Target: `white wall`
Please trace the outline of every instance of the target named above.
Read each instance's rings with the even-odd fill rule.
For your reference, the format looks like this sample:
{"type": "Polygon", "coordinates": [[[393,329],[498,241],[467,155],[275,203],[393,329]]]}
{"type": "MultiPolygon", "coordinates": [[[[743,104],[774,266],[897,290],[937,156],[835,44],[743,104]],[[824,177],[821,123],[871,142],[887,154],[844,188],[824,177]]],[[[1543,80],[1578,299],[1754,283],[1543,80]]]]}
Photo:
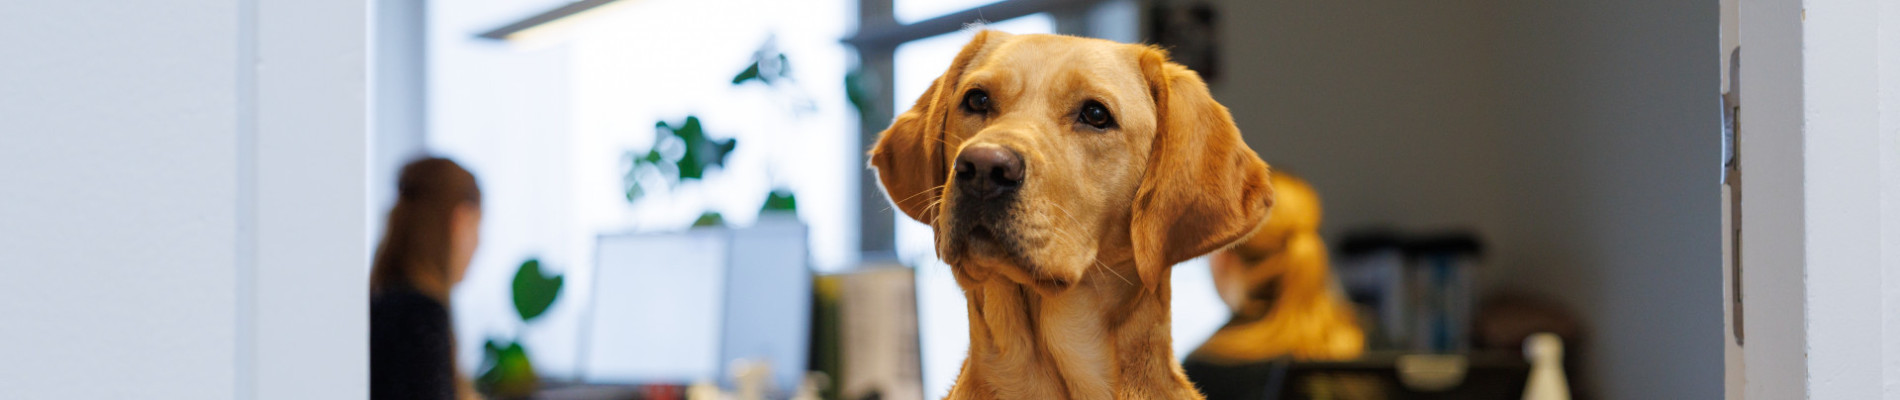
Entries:
{"type": "Polygon", "coordinates": [[[1884,361],[1889,339],[1900,335],[1882,331],[1893,320],[1882,296],[1884,266],[1896,266],[1895,259],[1883,260],[1882,243],[1900,238],[1882,236],[1882,191],[1892,189],[1895,178],[1881,179],[1882,162],[1900,158],[1900,149],[1882,145],[1882,109],[1881,94],[1883,78],[1892,79],[1894,66],[1881,66],[1882,54],[1897,51],[1881,47],[1881,1],[1816,0],[1803,3],[1802,41],[1803,125],[1801,130],[1806,234],[1805,254],[1808,397],[1816,399],[1859,398],[1889,398],[1900,394],[1900,382],[1884,380],[1897,374],[1883,369],[1900,367],[1900,359],[1884,361]]]}
{"type": "Polygon", "coordinates": [[[367,394],[368,378],[367,268],[360,267],[369,257],[365,227],[367,174],[369,8],[365,1],[254,0],[240,8],[256,16],[247,24],[254,33],[239,33],[240,52],[237,79],[251,95],[240,94],[239,184],[239,294],[239,327],[239,398],[278,399],[355,399],[367,394]],[[252,373],[243,373],[248,335],[252,373]],[[244,268],[246,252],[253,258],[248,275],[244,268]],[[245,212],[250,214],[250,225],[244,225],[245,212]]]}
{"type": "Polygon", "coordinates": [[[1882,354],[1880,382],[1883,396],[1889,398],[1900,397],[1900,271],[1900,241],[1900,5],[1890,1],[1879,3],[1876,21],[1878,84],[1873,87],[1877,92],[1878,115],[1877,142],[1878,171],[1880,235],[1879,270],[1882,278],[1881,295],[1882,313],[1881,334],[1878,338],[1882,354]]]}
{"type": "Polygon", "coordinates": [[[1604,398],[1714,398],[1722,392],[1720,271],[1718,3],[1624,1],[1533,3],[1487,0],[1436,2],[1259,2],[1227,1],[1222,16],[1226,63],[1216,97],[1231,108],[1248,140],[1270,164],[1308,176],[1326,200],[1327,235],[1370,223],[1416,230],[1467,226],[1480,232],[1490,247],[1486,275],[1492,287],[1548,293],[1578,311],[1589,327],[1574,385],[1604,398]]]}
{"type": "Polygon", "coordinates": [[[1742,69],[1744,201],[1743,274],[1747,337],[1746,398],[1900,398],[1900,317],[1894,317],[1900,304],[1900,240],[1900,6],[1889,2],[1850,0],[1743,0],[1740,4],[1740,43],[1749,50],[1742,69]]]}
{"type": "Polygon", "coordinates": [[[0,341],[8,347],[8,361],[0,364],[0,392],[11,398],[141,398],[178,399],[363,397],[367,384],[365,304],[362,234],[362,6],[348,3],[296,4],[275,0],[144,3],[104,2],[0,2],[0,77],[0,232],[0,253],[7,257],[0,304],[0,341]]]}
{"type": "Polygon", "coordinates": [[[0,37],[9,37],[0,65],[6,88],[0,94],[0,170],[0,254],[7,254],[7,279],[0,279],[1,313],[8,322],[0,337],[13,355],[0,368],[0,392],[25,398],[231,398],[234,386],[236,277],[238,128],[237,3],[229,1],[201,1],[182,4],[141,4],[0,2],[0,37]]]}

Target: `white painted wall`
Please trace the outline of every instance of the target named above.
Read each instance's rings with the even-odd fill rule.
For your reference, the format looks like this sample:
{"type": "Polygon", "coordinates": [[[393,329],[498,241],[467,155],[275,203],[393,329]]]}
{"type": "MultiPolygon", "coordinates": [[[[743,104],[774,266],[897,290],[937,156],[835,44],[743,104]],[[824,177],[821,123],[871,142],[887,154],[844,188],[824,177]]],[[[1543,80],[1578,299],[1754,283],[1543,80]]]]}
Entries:
{"type": "Polygon", "coordinates": [[[1883,264],[1893,265],[1891,260],[1882,261],[1881,240],[1898,239],[1882,237],[1880,170],[1882,159],[1900,157],[1894,149],[1880,147],[1880,72],[1879,1],[1812,0],[1804,2],[1802,68],[1804,123],[1801,130],[1806,238],[1804,259],[1807,290],[1807,329],[1808,397],[1816,399],[1881,398],[1900,393],[1885,394],[1884,368],[1900,367],[1900,360],[1883,361],[1886,336],[1881,330],[1889,319],[1883,305],[1883,264]]]}
{"type": "Polygon", "coordinates": [[[0,279],[1,343],[7,343],[8,361],[0,364],[0,392],[11,398],[138,398],[183,399],[364,397],[367,388],[366,301],[362,218],[364,8],[348,2],[298,3],[278,0],[153,2],[0,2],[0,53],[0,219],[0,254],[7,255],[6,279],[0,279]]]}
{"type": "Polygon", "coordinates": [[[1548,292],[1578,311],[1591,329],[1578,356],[1585,366],[1573,384],[1604,398],[1715,398],[1722,392],[1719,156],[1719,3],[1627,1],[1571,2],[1450,1],[1446,2],[1259,2],[1227,1],[1222,15],[1227,75],[1215,85],[1217,98],[1232,109],[1249,142],[1273,165],[1306,175],[1327,200],[1327,234],[1371,223],[1414,229],[1469,227],[1481,232],[1493,251],[1486,262],[1490,287],[1548,292]]]}
{"type": "Polygon", "coordinates": [[[7,254],[7,279],[0,279],[0,316],[8,321],[0,336],[12,355],[0,368],[0,392],[23,398],[232,398],[235,383],[236,279],[238,126],[238,4],[228,1],[201,1],[179,4],[115,4],[79,2],[0,2],[0,37],[8,37],[0,63],[5,88],[0,91],[0,211],[0,254],[7,254]]]}
{"type": "Polygon", "coordinates": [[[239,294],[248,282],[250,299],[239,297],[240,347],[249,328],[253,374],[240,373],[240,399],[358,399],[368,394],[368,269],[360,267],[369,257],[364,218],[367,168],[369,3],[365,1],[260,0],[244,7],[254,14],[255,50],[239,50],[238,78],[242,89],[256,94],[240,95],[240,129],[254,132],[248,142],[241,136],[238,143],[240,200],[249,195],[251,204],[238,206],[239,218],[250,211],[253,225],[239,225],[239,256],[244,257],[245,239],[255,243],[250,251],[255,258],[247,278],[240,257],[239,294]],[[246,316],[244,302],[254,302],[246,316]],[[246,78],[255,82],[243,89],[246,78]]]}
{"type": "Polygon", "coordinates": [[[1878,129],[1879,165],[1878,169],[1880,237],[1879,242],[1882,316],[1880,341],[1881,361],[1880,383],[1883,398],[1900,398],[1900,311],[1900,281],[1900,4],[1889,1],[1879,3],[1878,10],[1876,53],[1878,73],[1877,96],[1878,129]]]}
{"type": "MultiPolygon", "coordinates": [[[[1795,259],[1803,272],[1803,287],[1781,282],[1760,282],[1764,285],[1794,293],[1796,300],[1803,300],[1803,364],[1796,373],[1754,381],[1754,368],[1750,368],[1750,397],[1757,391],[1804,391],[1811,398],[1897,398],[1900,390],[1900,329],[1900,318],[1892,317],[1900,304],[1900,279],[1894,272],[1900,265],[1900,223],[1900,168],[1900,132],[1900,103],[1893,91],[1900,88],[1900,38],[1900,7],[1888,2],[1861,2],[1857,0],[1812,0],[1800,3],[1801,17],[1791,20],[1786,4],[1758,4],[1756,19],[1750,19],[1750,3],[1742,7],[1742,45],[1756,46],[1756,38],[1747,35],[1757,22],[1777,28],[1799,28],[1795,43],[1780,46],[1777,63],[1797,63],[1796,68],[1769,69],[1762,79],[1800,83],[1789,107],[1764,112],[1793,127],[1768,133],[1782,140],[1797,140],[1799,147],[1777,151],[1782,161],[1799,165],[1799,191],[1777,193],[1777,197],[1797,197],[1797,209],[1768,209],[1802,216],[1799,246],[1777,246],[1777,255],[1795,259]],[[1758,11],[1783,11],[1774,15],[1764,15],[1758,11]]],[[[1750,342],[1750,367],[1764,364],[1750,342]]],[[[1746,69],[1742,88],[1756,84],[1746,69]]],[[[1792,353],[1792,349],[1761,348],[1761,352],[1792,353]]],[[[1770,236],[1771,241],[1785,241],[1797,235],[1770,236]]],[[[1764,169],[1781,169],[1787,165],[1758,165],[1764,169]]],[[[1757,300],[1746,298],[1752,308],[1757,300]]]]}

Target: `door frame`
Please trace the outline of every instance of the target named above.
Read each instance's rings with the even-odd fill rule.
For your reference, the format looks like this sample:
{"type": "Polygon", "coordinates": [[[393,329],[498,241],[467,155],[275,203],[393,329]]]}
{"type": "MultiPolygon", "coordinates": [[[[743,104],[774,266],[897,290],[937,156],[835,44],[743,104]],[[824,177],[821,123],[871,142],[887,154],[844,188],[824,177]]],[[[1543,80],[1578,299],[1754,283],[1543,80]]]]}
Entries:
{"type": "Polygon", "coordinates": [[[1746,54],[1740,67],[1741,127],[1738,136],[1742,173],[1747,183],[1742,194],[1742,290],[1744,343],[1740,362],[1728,362],[1729,370],[1742,369],[1744,393],[1729,393],[1728,398],[1780,399],[1889,398],[1900,395],[1900,290],[1900,5],[1876,0],[1740,0],[1738,21],[1739,41],[1746,54]]]}

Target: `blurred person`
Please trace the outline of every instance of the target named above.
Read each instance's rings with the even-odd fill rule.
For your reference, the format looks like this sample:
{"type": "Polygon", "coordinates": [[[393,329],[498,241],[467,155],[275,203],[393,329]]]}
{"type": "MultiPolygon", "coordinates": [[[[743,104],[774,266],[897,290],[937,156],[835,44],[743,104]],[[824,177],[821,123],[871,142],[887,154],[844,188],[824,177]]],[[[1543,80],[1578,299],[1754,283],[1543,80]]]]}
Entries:
{"type": "Polygon", "coordinates": [[[473,175],[453,161],[442,158],[424,158],[404,166],[398,179],[398,200],[389,213],[385,232],[374,258],[370,280],[370,366],[372,399],[480,399],[465,375],[455,370],[455,339],[448,306],[451,288],[461,281],[479,241],[481,192],[473,175]]]}
{"type": "Polygon", "coordinates": [[[1258,382],[1274,368],[1272,362],[1290,359],[1296,361],[1336,361],[1357,358],[1365,351],[1365,336],[1357,322],[1352,305],[1346,299],[1330,269],[1325,246],[1319,234],[1321,210],[1319,196],[1305,180],[1276,169],[1269,176],[1277,198],[1266,222],[1256,229],[1251,236],[1211,257],[1210,264],[1217,292],[1233,313],[1230,321],[1187,357],[1183,369],[1210,400],[1269,398],[1268,387],[1258,382]]]}

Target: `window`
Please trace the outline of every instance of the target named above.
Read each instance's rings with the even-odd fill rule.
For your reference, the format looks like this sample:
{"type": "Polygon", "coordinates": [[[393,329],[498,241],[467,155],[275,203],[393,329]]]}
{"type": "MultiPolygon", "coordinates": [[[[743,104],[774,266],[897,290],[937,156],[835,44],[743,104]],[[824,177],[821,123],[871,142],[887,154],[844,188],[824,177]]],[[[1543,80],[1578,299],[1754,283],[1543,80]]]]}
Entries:
{"type": "Polygon", "coordinates": [[[479,175],[485,194],[483,243],[453,301],[460,363],[464,371],[476,371],[486,338],[522,338],[539,373],[553,380],[573,379],[577,366],[578,338],[591,288],[597,234],[684,229],[704,211],[717,211],[732,225],[750,225],[772,188],[794,189],[800,218],[808,225],[813,267],[825,273],[853,266],[856,259],[855,190],[857,172],[856,115],[841,89],[850,55],[839,41],[854,27],[852,0],[797,2],[742,0],[716,4],[688,1],[625,2],[525,46],[476,38],[472,35],[536,9],[506,4],[447,2],[431,8],[429,26],[430,149],[458,160],[479,175]],[[628,151],[643,151],[653,143],[656,121],[679,125],[687,115],[698,116],[708,137],[739,139],[723,168],[707,171],[704,179],[629,203],[621,180],[628,151]],[[561,296],[546,314],[525,327],[508,303],[508,285],[517,266],[531,256],[567,278],[561,296]],[[768,40],[789,58],[791,85],[732,84],[768,40]]]}

